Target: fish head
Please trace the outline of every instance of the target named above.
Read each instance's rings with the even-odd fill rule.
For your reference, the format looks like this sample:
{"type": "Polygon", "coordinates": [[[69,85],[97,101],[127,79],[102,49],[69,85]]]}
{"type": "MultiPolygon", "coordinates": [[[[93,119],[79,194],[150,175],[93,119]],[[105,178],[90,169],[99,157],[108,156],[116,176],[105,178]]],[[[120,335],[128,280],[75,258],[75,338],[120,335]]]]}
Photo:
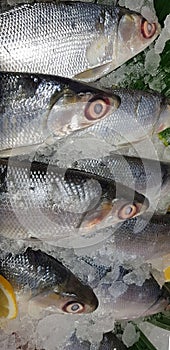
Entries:
{"type": "Polygon", "coordinates": [[[84,91],[80,89],[77,92],[76,89],[67,89],[62,92],[60,96],[56,96],[48,116],[47,121],[47,126],[50,135],[52,134],[60,138],[65,135],[68,135],[73,132],[79,130],[89,127],[98,122],[102,120],[113,113],[114,110],[118,108],[120,101],[119,97],[111,93],[106,93],[97,89],[92,88],[87,86],[84,91]]]}
{"type": "Polygon", "coordinates": [[[98,207],[88,212],[83,218],[79,229],[86,233],[87,231],[99,229],[115,225],[128,219],[130,219],[143,214],[149,207],[149,202],[147,198],[141,194],[121,184],[121,190],[120,194],[116,196],[113,200],[103,198],[105,199],[100,203],[98,207]]]}
{"type": "Polygon", "coordinates": [[[73,77],[76,79],[88,82],[96,80],[112,71],[142,51],[153,42],[160,32],[160,26],[156,19],[152,16],[155,19],[148,20],[139,13],[132,11],[122,7],[117,6],[105,12],[109,18],[108,11],[111,17],[110,20],[105,19],[105,24],[97,23],[96,27],[100,33],[99,37],[93,41],[87,48],[86,57],[89,64],[89,69],[80,72],[73,77]],[[111,26],[106,24],[112,22],[111,26]]]}
{"type": "Polygon", "coordinates": [[[95,294],[90,286],[84,284],[80,281],[72,274],[71,274],[66,283],[65,287],[67,291],[66,295],[64,292],[61,295],[69,299],[66,302],[62,307],[62,311],[68,313],[89,313],[95,311],[98,306],[98,300],[95,294]]]}
{"type": "Polygon", "coordinates": [[[149,21],[142,16],[138,13],[133,12],[123,8],[119,8],[119,17],[117,45],[116,63],[113,59],[113,65],[119,66],[129,59],[145,49],[149,45],[153,42],[160,32],[160,27],[159,23],[155,20],[156,21],[149,21]]]}
{"type": "Polygon", "coordinates": [[[52,287],[49,291],[49,289],[42,292],[32,298],[35,304],[41,305],[41,307],[51,311],[54,311],[60,313],[77,314],[86,313],[90,313],[94,311],[98,306],[98,300],[92,289],[88,286],[81,283],[71,272],[66,281],[59,285],[52,287]]]}

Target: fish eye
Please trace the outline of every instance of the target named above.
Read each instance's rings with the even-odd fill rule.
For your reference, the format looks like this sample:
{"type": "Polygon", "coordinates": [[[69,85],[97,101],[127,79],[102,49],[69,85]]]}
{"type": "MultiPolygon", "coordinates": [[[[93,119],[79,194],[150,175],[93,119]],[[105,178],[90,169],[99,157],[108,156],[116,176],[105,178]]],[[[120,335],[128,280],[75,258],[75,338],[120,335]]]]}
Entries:
{"type": "Polygon", "coordinates": [[[143,36],[148,39],[149,38],[150,38],[155,34],[156,30],[156,24],[154,23],[150,23],[146,20],[144,19],[142,22],[141,29],[143,36]]]}
{"type": "Polygon", "coordinates": [[[98,98],[93,98],[88,101],[86,106],[85,109],[84,114],[85,112],[85,117],[89,120],[94,120],[102,118],[108,111],[110,107],[110,102],[109,98],[97,97],[98,98]]]}
{"type": "Polygon", "coordinates": [[[132,216],[136,215],[138,210],[136,205],[135,204],[131,204],[129,203],[125,205],[119,210],[118,215],[119,218],[125,220],[123,219],[128,219],[134,217],[132,216]]]}
{"type": "Polygon", "coordinates": [[[69,301],[71,302],[67,302],[62,309],[65,312],[74,314],[77,313],[82,313],[84,310],[84,304],[80,303],[81,302],[69,301]]]}

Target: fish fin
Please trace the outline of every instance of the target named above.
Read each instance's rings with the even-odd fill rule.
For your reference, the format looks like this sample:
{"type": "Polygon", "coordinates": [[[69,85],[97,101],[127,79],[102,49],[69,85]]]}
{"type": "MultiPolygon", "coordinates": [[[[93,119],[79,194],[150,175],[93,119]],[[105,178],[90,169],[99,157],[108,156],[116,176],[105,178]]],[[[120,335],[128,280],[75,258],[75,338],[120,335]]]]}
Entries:
{"type": "Polygon", "coordinates": [[[35,145],[31,145],[19,147],[6,149],[2,150],[0,150],[0,157],[4,158],[11,157],[19,155],[27,154],[28,152],[28,154],[34,151],[35,153],[41,145],[42,144],[37,144],[35,145]]]}
{"type": "Polygon", "coordinates": [[[100,78],[101,76],[105,75],[111,71],[113,68],[114,70],[114,66],[113,62],[108,62],[110,63],[107,63],[97,67],[89,69],[74,76],[74,79],[78,80],[82,80],[86,82],[90,82],[94,80],[94,79],[96,80],[100,78]]]}

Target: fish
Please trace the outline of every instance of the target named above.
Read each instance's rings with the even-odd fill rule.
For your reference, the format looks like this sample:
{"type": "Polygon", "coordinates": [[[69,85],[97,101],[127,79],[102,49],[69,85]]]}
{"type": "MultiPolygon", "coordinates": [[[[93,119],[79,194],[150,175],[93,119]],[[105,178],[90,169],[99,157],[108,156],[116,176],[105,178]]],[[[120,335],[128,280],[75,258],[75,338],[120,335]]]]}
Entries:
{"type": "Polygon", "coordinates": [[[98,300],[92,289],[87,285],[83,284],[80,280],[75,277],[74,274],[59,261],[53,257],[40,250],[33,250],[32,248],[28,247],[25,251],[17,254],[11,253],[6,253],[4,257],[1,251],[0,260],[0,274],[10,282],[15,291],[16,295],[23,297],[25,295],[27,300],[33,300],[45,307],[53,307],[55,312],[60,312],[73,314],[88,313],[93,312],[98,306],[98,300]]]}
{"type": "Polygon", "coordinates": [[[127,219],[140,215],[147,210],[149,203],[146,197],[123,185],[96,175],[82,172],[77,170],[60,168],[49,163],[32,162],[24,160],[22,161],[14,157],[7,159],[0,159],[0,222],[1,234],[7,237],[23,238],[34,237],[41,239],[55,239],[67,237],[74,235],[77,239],[79,235],[87,235],[89,232],[112,225],[127,219]]]}
{"type": "Polygon", "coordinates": [[[130,220],[127,220],[121,224],[121,226],[116,229],[114,233],[114,243],[117,254],[122,254],[127,257],[134,258],[140,258],[144,261],[161,258],[162,257],[170,252],[170,214],[168,213],[164,215],[153,215],[152,217],[147,213],[138,218],[130,220]]]}
{"type": "Polygon", "coordinates": [[[118,150],[124,147],[136,147],[137,152],[137,156],[148,158],[154,157],[158,159],[157,152],[157,144],[154,139],[154,135],[158,137],[160,132],[169,128],[170,122],[170,99],[161,94],[156,92],[135,90],[115,87],[110,89],[115,95],[119,97],[120,101],[119,107],[109,116],[103,120],[102,120],[86,130],[81,130],[76,134],[76,138],[91,136],[98,140],[104,141],[104,142],[112,147],[112,151],[118,150]],[[137,148],[137,144],[141,145],[141,141],[145,141],[142,146],[137,148]]]}
{"type": "MultiPolygon", "coordinates": [[[[117,274],[113,273],[116,261],[112,261],[111,266],[102,265],[102,255],[100,261],[100,265],[95,264],[95,256],[89,260],[87,256],[83,259],[86,263],[95,268],[96,272],[100,277],[100,279],[95,278],[91,283],[99,301],[100,306],[103,310],[104,314],[113,315],[114,320],[132,319],[151,315],[166,310],[169,305],[170,297],[169,292],[165,286],[161,287],[153,276],[152,271],[150,267],[150,273],[145,277],[144,281],[139,284],[132,281],[130,276],[127,276],[134,272],[133,266],[127,268],[120,262],[118,266],[117,274]]],[[[105,260],[107,253],[107,249],[104,257],[105,260]]],[[[115,252],[112,256],[116,257],[115,252]]]]}
{"type": "Polygon", "coordinates": [[[162,162],[157,160],[148,159],[126,156],[119,154],[112,153],[108,156],[102,157],[98,159],[84,158],[86,159],[79,159],[73,162],[71,165],[72,168],[87,172],[90,172],[97,175],[110,179],[117,181],[122,184],[131,188],[132,188],[148,197],[150,210],[151,210],[151,206],[157,213],[163,213],[167,211],[169,206],[170,200],[169,190],[170,182],[170,167],[169,163],[162,162]]]}
{"type": "MultiPolygon", "coordinates": [[[[110,145],[118,148],[127,145],[134,144],[142,140],[149,139],[147,147],[154,149],[150,139],[152,135],[158,134],[160,130],[166,129],[170,124],[170,106],[169,99],[157,93],[144,92],[142,91],[122,89],[99,89],[88,84],[78,82],[64,78],[50,76],[0,72],[0,157],[8,157],[13,155],[24,154],[37,151],[37,148],[47,146],[57,146],[62,139],[65,145],[67,140],[68,146],[67,153],[71,152],[69,143],[74,144],[74,149],[76,149],[76,142],[80,140],[83,136],[88,144],[88,135],[92,135],[95,139],[103,141],[110,145]]],[[[83,146],[82,153],[86,147],[79,142],[77,146],[79,154],[83,146]]]]}
{"type": "Polygon", "coordinates": [[[52,76],[0,72],[0,156],[6,157],[12,155],[28,153],[32,151],[36,151],[36,148],[45,144],[51,144],[55,142],[55,138],[63,138],[75,131],[88,127],[109,115],[114,108],[118,108],[119,104],[119,98],[113,94],[88,85],[65,78],[52,76]]]}
{"type": "Polygon", "coordinates": [[[116,68],[147,47],[156,38],[160,31],[160,26],[157,21],[150,22],[138,13],[118,6],[101,5],[96,3],[78,2],[40,2],[32,4],[23,4],[5,11],[1,10],[0,17],[0,71],[14,71],[32,73],[40,73],[56,75],[89,81],[95,80],[116,68]]]}
{"type": "Polygon", "coordinates": [[[126,320],[134,319],[140,317],[144,317],[152,315],[161,312],[165,311],[169,304],[169,294],[165,289],[160,287],[154,278],[152,276],[148,279],[146,279],[142,286],[139,286],[134,283],[129,285],[126,292],[121,295],[117,297],[113,305],[113,310],[116,320],[128,319],[126,320]]]}

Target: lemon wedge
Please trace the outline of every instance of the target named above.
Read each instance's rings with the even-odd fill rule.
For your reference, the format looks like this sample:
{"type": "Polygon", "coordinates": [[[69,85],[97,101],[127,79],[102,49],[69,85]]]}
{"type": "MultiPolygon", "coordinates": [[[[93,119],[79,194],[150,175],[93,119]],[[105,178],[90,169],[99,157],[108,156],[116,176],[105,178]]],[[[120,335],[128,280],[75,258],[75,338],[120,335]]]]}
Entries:
{"type": "Polygon", "coordinates": [[[13,288],[9,282],[1,275],[0,276],[0,317],[6,318],[8,319],[12,319],[16,318],[18,311],[16,299],[13,288]]]}
{"type": "Polygon", "coordinates": [[[165,282],[170,282],[170,266],[169,266],[165,269],[164,270],[164,274],[165,282]]]}

